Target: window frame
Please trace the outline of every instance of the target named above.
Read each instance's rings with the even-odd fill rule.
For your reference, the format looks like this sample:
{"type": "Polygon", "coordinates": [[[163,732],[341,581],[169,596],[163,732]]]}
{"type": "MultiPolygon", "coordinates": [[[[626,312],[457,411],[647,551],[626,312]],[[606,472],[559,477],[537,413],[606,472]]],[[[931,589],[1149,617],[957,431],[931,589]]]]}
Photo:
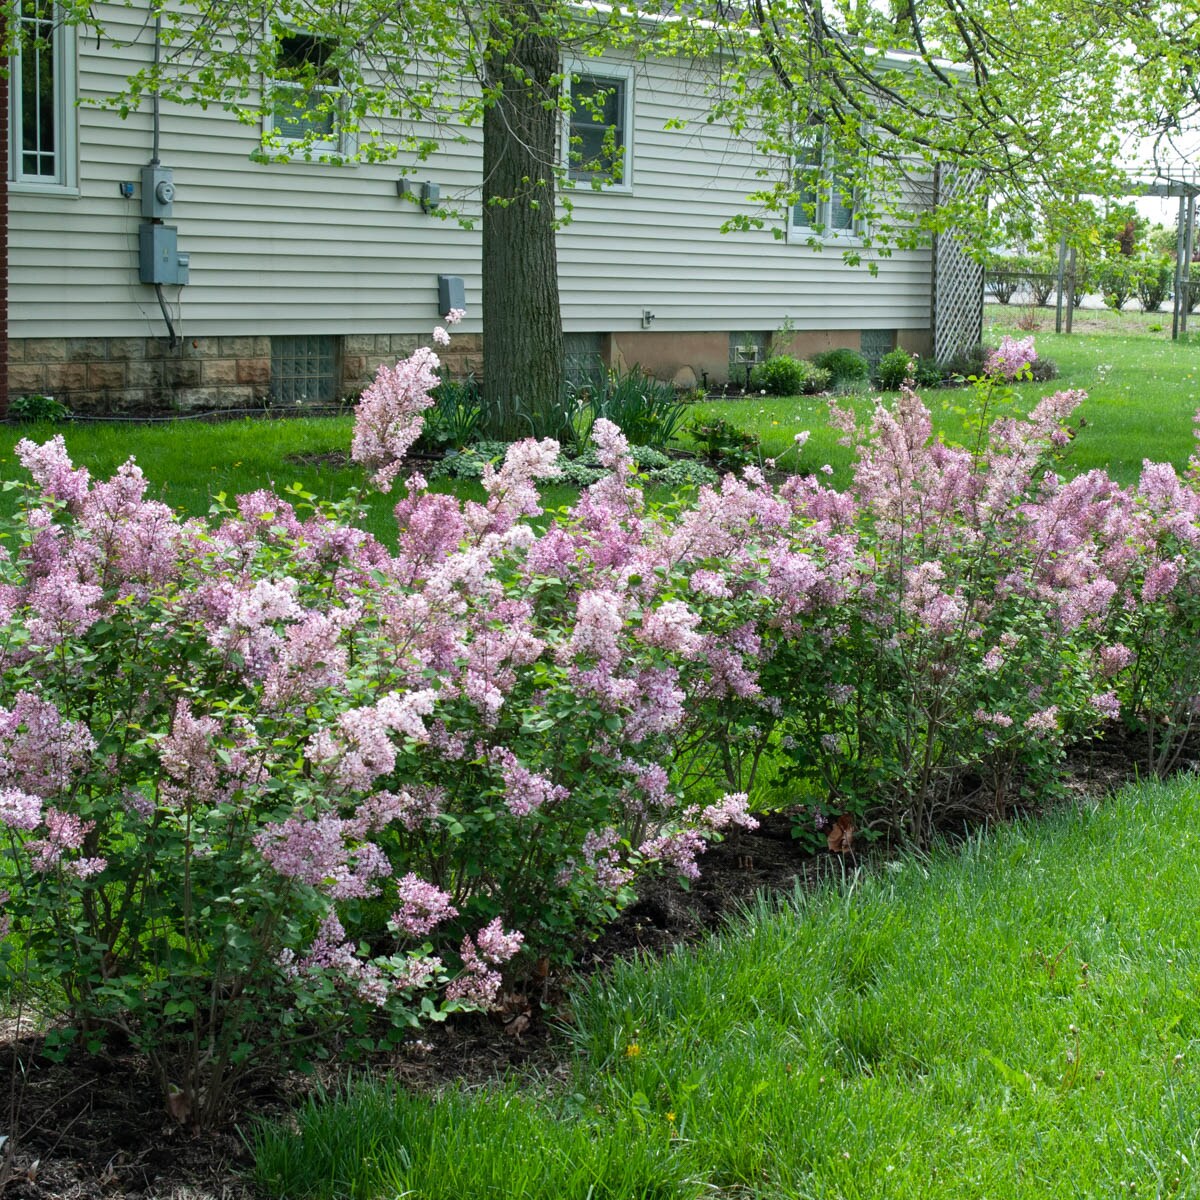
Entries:
{"type": "MultiPolygon", "coordinates": [[[[26,153],[23,125],[24,112],[23,61],[27,46],[23,44],[9,60],[9,146],[7,177],[10,189],[16,193],[79,196],[76,112],[77,80],[76,28],[62,21],[58,5],[51,2],[48,6],[52,25],[49,43],[54,75],[52,86],[54,137],[54,176],[25,174],[23,160],[26,153]]],[[[46,19],[26,17],[22,11],[21,22],[46,19]]]]}
{"type": "Polygon", "coordinates": [[[622,161],[620,179],[607,178],[600,172],[589,172],[571,166],[573,108],[563,113],[563,139],[562,160],[566,184],[577,192],[595,190],[609,193],[628,194],[633,192],[634,152],[634,124],[635,102],[634,71],[631,64],[589,59],[585,60],[567,60],[564,64],[563,90],[569,102],[576,85],[585,80],[602,83],[619,83],[624,90],[620,129],[623,135],[620,148],[622,161]]]}
{"type": "Polygon", "coordinates": [[[790,159],[790,176],[797,199],[788,206],[788,233],[805,241],[815,238],[824,241],[860,242],[866,237],[867,229],[865,220],[857,211],[858,189],[849,191],[850,204],[846,203],[847,193],[841,190],[839,176],[827,132],[820,128],[814,132],[813,140],[806,146],[802,144],[790,159]],[[851,218],[848,226],[833,226],[831,219],[837,207],[849,210],[851,218]],[[799,171],[807,168],[813,172],[812,182],[800,186],[799,171]],[[803,206],[811,202],[813,206],[812,217],[803,211],[803,206]]]}
{"type": "MultiPolygon", "coordinates": [[[[354,139],[348,131],[335,129],[331,137],[319,137],[307,142],[304,135],[292,136],[279,129],[277,114],[282,93],[299,93],[310,96],[317,93],[334,97],[334,105],[331,114],[336,127],[336,114],[342,109],[345,92],[340,76],[335,84],[315,84],[309,88],[302,82],[281,80],[271,74],[265,76],[263,84],[264,98],[262,127],[265,151],[268,155],[286,146],[301,146],[301,161],[320,161],[325,158],[340,159],[349,158],[354,152],[354,139]]],[[[307,39],[315,45],[329,44],[329,40],[303,30],[286,28],[280,31],[277,41],[280,50],[287,39],[307,39]]]]}

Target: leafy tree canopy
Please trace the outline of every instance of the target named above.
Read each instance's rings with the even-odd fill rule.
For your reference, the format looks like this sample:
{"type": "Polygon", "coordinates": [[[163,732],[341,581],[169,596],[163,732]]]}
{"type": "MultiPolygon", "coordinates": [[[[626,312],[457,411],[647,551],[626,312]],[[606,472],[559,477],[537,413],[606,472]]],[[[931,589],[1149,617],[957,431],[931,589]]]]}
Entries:
{"type": "MultiPolygon", "coordinates": [[[[127,112],[155,89],[171,100],[225,107],[256,126],[272,101],[263,91],[263,79],[287,81],[327,108],[336,127],[355,133],[355,158],[416,164],[450,141],[462,141],[515,80],[511,68],[522,40],[536,36],[580,57],[607,50],[687,61],[704,109],[678,119],[727,122],[764,152],[758,214],[731,218],[734,228],[772,220],[806,194],[790,166],[818,137],[825,161],[837,163],[834,185],[850,198],[871,229],[868,250],[911,244],[932,227],[959,226],[981,243],[1030,231],[1038,207],[1085,192],[1118,195],[1129,188],[1117,166],[1121,133],[1131,125],[1168,136],[1200,106],[1200,69],[1195,66],[1200,23],[1194,4],[1165,0],[664,0],[646,5],[486,0],[466,6],[429,0],[199,0],[163,10],[162,61],[133,72],[116,106],[127,112]],[[931,169],[939,164],[977,173],[979,189],[914,219],[914,199],[926,199],[931,169]]],[[[59,0],[65,19],[95,30],[114,8],[84,0],[59,0]]],[[[543,106],[567,110],[571,103],[560,76],[535,81],[543,106]]],[[[263,154],[282,157],[304,151],[304,144],[265,142],[263,154]]],[[[545,172],[562,180],[555,147],[545,172]]]]}

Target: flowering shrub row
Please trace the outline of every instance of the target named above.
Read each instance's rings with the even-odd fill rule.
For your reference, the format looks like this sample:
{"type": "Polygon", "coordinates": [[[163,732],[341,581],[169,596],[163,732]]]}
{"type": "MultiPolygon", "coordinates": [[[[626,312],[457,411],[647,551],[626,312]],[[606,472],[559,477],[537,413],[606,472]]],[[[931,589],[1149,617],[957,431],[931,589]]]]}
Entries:
{"type": "MultiPolygon", "coordinates": [[[[258,491],[193,522],[150,500],[134,463],[102,483],[70,464],[61,440],[17,448],[32,478],[0,566],[0,805],[7,968],[59,986],[86,1037],[119,1029],[147,1054],[176,1115],[199,1124],[219,1119],[237,1080],[285,1047],[310,1055],[334,1026],[364,1037],[497,999],[502,968],[524,944],[535,955],[557,952],[627,901],[636,872],[653,863],[692,876],[706,839],[741,823],[762,762],[784,760],[782,795],[815,798],[817,820],[846,813],[922,843],[943,820],[1002,811],[1021,791],[1047,783],[1067,744],[1121,714],[1142,731],[1152,768],[1169,768],[1194,717],[1199,609],[1195,555],[1200,476],[1149,465],[1139,489],[1122,490],[1097,471],[1064,484],[1049,470],[1080,392],[1049,396],[1025,419],[989,417],[1034,348],[1006,343],[980,386],[976,444],[954,449],[932,439],[929,414],[911,391],[860,428],[848,412],[834,417],[859,451],[853,487],[839,494],[813,475],[773,488],[753,469],[661,509],[648,508],[621,431],[599,419],[592,434],[607,474],[541,529],[536,482],[557,470],[554,442],[519,442],[483,474],[485,503],[434,494],[413,474],[398,504],[395,548],[357,529],[354,497],[335,507],[258,491]]],[[[381,374],[361,404],[353,451],[385,491],[394,484],[437,380],[435,352],[427,349],[381,374]]]]}

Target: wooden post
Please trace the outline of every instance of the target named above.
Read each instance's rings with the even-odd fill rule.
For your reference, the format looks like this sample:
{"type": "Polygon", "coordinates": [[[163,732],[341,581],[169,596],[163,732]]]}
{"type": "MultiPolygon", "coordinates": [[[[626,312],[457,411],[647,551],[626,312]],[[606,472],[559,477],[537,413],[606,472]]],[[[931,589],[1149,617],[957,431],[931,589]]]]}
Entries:
{"type": "Polygon", "coordinates": [[[1065,333],[1068,335],[1072,333],[1075,302],[1077,259],[1077,249],[1073,246],[1070,250],[1067,278],[1067,287],[1065,333]]]}
{"type": "Polygon", "coordinates": [[[1185,195],[1181,194],[1177,222],[1176,257],[1172,333],[1172,340],[1178,340],[1181,330],[1181,315],[1186,309],[1186,289],[1184,267],[1186,244],[1186,210],[1187,200],[1185,195]]]}
{"type": "Polygon", "coordinates": [[[1193,190],[1187,197],[1186,229],[1182,281],[1183,296],[1180,312],[1180,338],[1186,341],[1188,316],[1187,307],[1187,292],[1190,285],[1191,261],[1194,250],[1195,238],[1196,194],[1193,190]]]}
{"type": "Polygon", "coordinates": [[[1060,238],[1058,257],[1056,300],[1056,317],[1055,332],[1060,335],[1063,331],[1063,295],[1065,266],[1067,254],[1067,240],[1065,231],[1060,238]]]}

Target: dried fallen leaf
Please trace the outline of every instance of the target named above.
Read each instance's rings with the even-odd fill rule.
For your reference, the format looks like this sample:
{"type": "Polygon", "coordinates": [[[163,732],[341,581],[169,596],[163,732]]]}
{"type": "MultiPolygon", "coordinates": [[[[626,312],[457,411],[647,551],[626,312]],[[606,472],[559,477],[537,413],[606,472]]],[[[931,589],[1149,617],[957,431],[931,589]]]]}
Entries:
{"type": "Polygon", "coordinates": [[[842,854],[851,851],[856,828],[852,816],[848,814],[842,814],[831,827],[827,836],[828,847],[831,852],[842,854]]]}
{"type": "Polygon", "coordinates": [[[191,1105],[184,1091],[173,1087],[169,1092],[166,1103],[167,1110],[170,1116],[180,1124],[186,1124],[191,1115],[191,1105]]]}
{"type": "Polygon", "coordinates": [[[504,1030],[505,1034],[519,1041],[522,1035],[528,1027],[530,1023],[530,1016],[525,1013],[520,1013],[515,1017],[504,1025],[504,1030]]]}

